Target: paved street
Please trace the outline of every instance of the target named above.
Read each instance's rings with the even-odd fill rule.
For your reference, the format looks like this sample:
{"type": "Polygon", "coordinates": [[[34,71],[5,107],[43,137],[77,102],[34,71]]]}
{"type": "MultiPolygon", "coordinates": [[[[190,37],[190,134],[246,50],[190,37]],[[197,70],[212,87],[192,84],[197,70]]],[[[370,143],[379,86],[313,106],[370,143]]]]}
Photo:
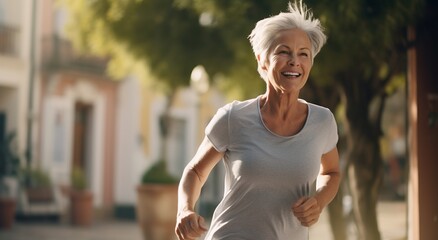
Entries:
{"type": "MultiPolygon", "coordinates": [[[[89,228],[73,227],[67,223],[55,223],[51,222],[37,223],[28,223],[16,222],[14,226],[11,230],[0,230],[0,240],[142,240],[141,231],[135,221],[107,221],[93,224],[93,226],[89,228]]],[[[379,223],[383,240],[404,240],[406,235],[406,206],[404,202],[380,202],[378,207],[379,215],[379,223]]],[[[327,215],[324,213],[316,226],[311,228],[310,235],[310,240],[330,240],[331,238],[327,215]]],[[[354,238],[349,239],[354,240],[354,238]]]]}
{"type": "Polygon", "coordinates": [[[41,223],[16,223],[12,230],[0,230],[0,239],[3,240],[142,240],[141,232],[136,222],[132,221],[109,221],[107,222],[95,223],[92,227],[88,228],[80,227],[73,227],[67,223],[53,223],[49,222],[41,223]]]}
{"type": "MultiPolygon", "coordinates": [[[[379,202],[378,209],[378,222],[380,230],[382,236],[382,240],[406,240],[407,228],[407,217],[406,213],[407,211],[407,207],[405,202],[385,202],[379,202]]],[[[330,240],[332,239],[330,227],[327,214],[325,212],[321,217],[319,223],[310,229],[310,240],[330,240]]],[[[357,240],[356,238],[350,236],[349,240],[357,240]]]]}

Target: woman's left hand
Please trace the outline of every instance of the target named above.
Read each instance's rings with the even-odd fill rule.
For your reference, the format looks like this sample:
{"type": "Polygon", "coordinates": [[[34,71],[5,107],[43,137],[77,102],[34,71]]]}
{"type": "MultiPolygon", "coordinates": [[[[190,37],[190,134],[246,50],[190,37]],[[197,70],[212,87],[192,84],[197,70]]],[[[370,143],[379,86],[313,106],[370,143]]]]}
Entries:
{"type": "Polygon", "coordinates": [[[301,223],[301,225],[308,227],[309,227],[316,223],[317,222],[322,211],[322,209],[319,205],[317,199],[314,197],[301,197],[292,207],[292,209],[293,213],[301,223]]]}

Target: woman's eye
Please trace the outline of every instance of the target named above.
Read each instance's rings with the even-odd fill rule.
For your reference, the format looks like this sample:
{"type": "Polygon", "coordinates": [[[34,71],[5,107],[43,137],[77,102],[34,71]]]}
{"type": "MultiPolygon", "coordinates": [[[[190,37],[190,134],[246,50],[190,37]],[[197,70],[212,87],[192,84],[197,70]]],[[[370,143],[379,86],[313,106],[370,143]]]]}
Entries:
{"type": "Polygon", "coordinates": [[[289,52],[290,51],[283,50],[278,52],[280,53],[278,54],[287,54],[288,56],[289,52]]]}
{"type": "Polygon", "coordinates": [[[308,53],[302,53],[299,55],[306,57],[308,57],[308,53]]]}

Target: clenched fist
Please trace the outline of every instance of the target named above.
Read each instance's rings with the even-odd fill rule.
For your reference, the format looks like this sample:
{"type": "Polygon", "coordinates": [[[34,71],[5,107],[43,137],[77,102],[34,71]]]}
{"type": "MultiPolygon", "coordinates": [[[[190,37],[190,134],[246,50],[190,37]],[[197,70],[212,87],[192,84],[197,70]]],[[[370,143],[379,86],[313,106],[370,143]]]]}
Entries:
{"type": "Polygon", "coordinates": [[[195,212],[187,210],[178,214],[177,218],[177,222],[175,230],[176,235],[177,235],[179,240],[193,240],[198,238],[208,230],[209,229],[205,226],[205,222],[204,218],[196,214],[195,212]]]}
{"type": "Polygon", "coordinates": [[[292,210],[294,215],[296,216],[303,226],[309,227],[317,222],[322,211],[321,207],[320,207],[316,198],[314,197],[302,197],[292,206],[292,210]]]}

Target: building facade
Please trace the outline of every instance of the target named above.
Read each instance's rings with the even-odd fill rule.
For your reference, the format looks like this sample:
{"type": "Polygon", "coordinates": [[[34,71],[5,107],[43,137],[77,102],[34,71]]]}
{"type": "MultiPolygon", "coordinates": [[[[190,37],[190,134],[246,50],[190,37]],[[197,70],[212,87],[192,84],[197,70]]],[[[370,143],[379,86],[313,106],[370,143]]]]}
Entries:
{"type": "Polygon", "coordinates": [[[33,49],[31,35],[33,26],[34,8],[32,1],[20,0],[14,1],[0,0],[0,138],[13,132],[17,135],[15,140],[17,151],[20,156],[24,157],[29,143],[34,143],[33,139],[28,142],[28,120],[31,120],[33,127],[35,124],[34,120],[38,112],[37,108],[30,109],[29,98],[32,98],[29,91],[31,82],[36,82],[37,74],[33,71],[35,63],[32,53],[33,49]]]}
{"type": "MultiPolygon", "coordinates": [[[[143,85],[141,80],[134,76],[128,76],[123,79],[113,79],[106,74],[107,59],[77,52],[67,38],[64,27],[68,19],[68,10],[58,7],[55,0],[44,0],[34,1],[22,0],[14,1],[0,0],[0,121],[1,133],[16,131],[18,146],[25,167],[25,151],[31,152],[30,167],[41,169],[49,175],[57,196],[58,212],[61,216],[68,215],[69,200],[67,191],[71,185],[71,174],[74,167],[82,169],[85,173],[88,187],[94,195],[93,204],[99,217],[133,217],[136,203],[136,188],[140,183],[141,176],[154,162],[164,157],[168,162],[170,172],[177,177],[181,176],[183,169],[195,152],[202,139],[205,126],[219,107],[224,104],[225,100],[221,93],[213,88],[202,94],[189,87],[177,90],[175,99],[170,105],[170,119],[169,138],[165,141],[161,141],[160,120],[166,109],[168,99],[155,90],[143,85]],[[161,153],[164,142],[166,151],[163,157],[161,153]]],[[[221,170],[220,166],[209,182],[209,186],[202,196],[201,203],[202,209],[209,209],[219,201],[222,184],[218,179],[221,170]]],[[[19,211],[26,216],[30,208],[19,206],[19,211]]]]}

